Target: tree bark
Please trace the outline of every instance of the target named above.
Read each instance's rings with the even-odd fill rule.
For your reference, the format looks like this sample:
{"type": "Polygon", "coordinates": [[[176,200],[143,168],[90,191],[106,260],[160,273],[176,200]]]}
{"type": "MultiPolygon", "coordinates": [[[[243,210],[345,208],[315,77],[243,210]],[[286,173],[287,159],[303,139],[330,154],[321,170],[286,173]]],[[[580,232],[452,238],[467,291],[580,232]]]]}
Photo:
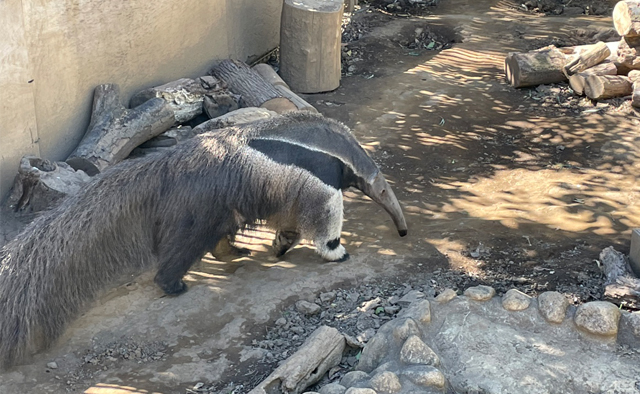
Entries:
{"type": "Polygon", "coordinates": [[[118,86],[114,84],[106,84],[97,86],[94,92],[94,98],[91,121],[85,136],[72,154],[65,161],[76,170],[82,170],[92,177],[107,167],[120,161],[128,156],[135,147],[169,129],[175,122],[174,112],[163,98],[153,98],[132,109],[127,109],[120,103],[120,94],[118,86]]]}
{"type": "Polygon", "coordinates": [[[270,118],[276,116],[278,113],[262,108],[249,107],[245,108],[242,108],[202,123],[194,128],[193,128],[192,132],[197,135],[202,133],[233,126],[250,123],[270,118]]]}
{"type": "Polygon", "coordinates": [[[318,113],[317,109],[297,95],[290,90],[286,87],[281,85],[277,85],[276,88],[281,94],[292,102],[296,106],[297,110],[308,111],[318,113]]]}
{"type": "Polygon", "coordinates": [[[635,309],[640,309],[640,280],[633,273],[625,256],[611,247],[606,247],[600,254],[599,258],[606,278],[605,282],[604,299],[619,305],[623,305],[635,309]]]}
{"type": "Polygon", "coordinates": [[[341,68],[341,28],[344,0],[284,0],[281,22],[280,37],[280,74],[293,92],[310,93],[316,93],[334,90],[340,86],[341,68]]]}
{"type": "Polygon", "coordinates": [[[614,26],[618,34],[623,37],[628,36],[632,37],[640,35],[640,0],[622,0],[617,3],[613,11],[613,15],[614,26]]]}
{"type": "Polygon", "coordinates": [[[329,369],[339,364],[345,345],[345,338],[334,327],[322,326],[312,333],[297,352],[292,355],[261,383],[248,394],[298,394],[304,392],[307,387],[319,381],[329,369]]]}
{"type": "Polygon", "coordinates": [[[90,181],[90,177],[82,171],[75,171],[65,162],[53,162],[33,156],[24,156],[20,162],[18,173],[15,178],[12,190],[7,201],[14,211],[24,213],[30,213],[37,212],[52,208],[63,197],[75,193],[82,188],[84,184],[90,181]]]}
{"type": "Polygon", "coordinates": [[[505,72],[507,79],[513,87],[517,88],[555,83],[565,81],[566,77],[563,72],[563,68],[567,61],[567,58],[564,53],[554,46],[549,46],[538,50],[523,53],[513,52],[509,53],[505,60],[505,72]]]}
{"type": "Polygon", "coordinates": [[[563,71],[566,77],[568,78],[573,75],[583,71],[600,63],[607,59],[611,54],[609,47],[603,42],[599,42],[578,55],[563,67],[563,71]]]}
{"type": "Polygon", "coordinates": [[[611,62],[604,62],[569,77],[569,83],[572,89],[576,94],[580,95],[584,95],[584,87],[586,83],[586,80],[589,75],[617,75],[617,68],[615,64],[611,62]]]}
{"type": "Polygon", "coordinates": [[[585,94],[590,98],[595,100],[599,100],[630,95],[632,92],[632,84],[626,76],[614,75],[604,75],[600,76],[596,75],[591,75],[587,77],[584,90],[585,94]]]}
{"type": "Polygon", "coordinates": [[[175,114],[176,123],[179,124],[187,122],[203,112],[203,102],[205,95],[212,95],[222,92],[224,88],[220,81],[210,76],[195,79],[183,78],[163,85],[143,90],[135,94],[130,101],[130,107],[134,108],[142,104],[151,99],[156,97],[164,99],[175,114]]]}
{"type": "Polygon", "coordinates": [[[232,92],[240,95],[242,99],[241,103],[243,107],[259,107],[266,102],[272,99],[282,97],[280,93],[271,84],[266,81],[255,71],[243,62],[235,60],[228,59],[222,61],[211,69],[210,74],[224,82],[232,92]]]}
{"type": "Polygon", "coordinates": [[[241,96],[230,92],[225,93],[208,94],[204,97],[203,106],[204,111],[210,119],[218,117],[238,109],[240,105],[241,96]]]}

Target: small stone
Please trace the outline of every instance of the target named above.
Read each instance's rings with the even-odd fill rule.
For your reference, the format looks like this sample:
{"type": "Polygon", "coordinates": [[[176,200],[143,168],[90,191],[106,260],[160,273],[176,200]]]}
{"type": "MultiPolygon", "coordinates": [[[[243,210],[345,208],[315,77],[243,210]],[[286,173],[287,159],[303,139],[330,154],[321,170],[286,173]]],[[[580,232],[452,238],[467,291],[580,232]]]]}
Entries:
{"type": "Polygon", "coordinates": [[[617,334],[618,330],[618,325],[621,315],[621,313],[617,306],[609,302],[603,301],[594,301],[580,305],[576,311],[574,321],[576,325],[590,333],[599,335],[612,336],[617,334]]]}
{"type": "Polygon", "coordinates": [[[406,340],[401,350],[400,355],[401,361],[410,364],[418,364],[438,366],[440,362],[438,355],[417,336],[413,335],[406,340]]]}
{"type": "MultiPolygon", "coordinates": [[[[380,362],[387,354],[389,350],[389,341],[379,333],[369,341],[364,348],[357,366],[357,369],[361,371],[370,372],[378,366],[380,362]]],[[[343,382],[342,384],[347,387],[343,382]]]]}
{"type": "Polygon", "coordinates": [[[378,374],[371,378],[370,383],[372,388],[378,393],[387,394],[391,394],[399,392],[402,388],[402,387],[397,375],[395,373],[387,371],[378,374]]]}
{"type": "Polygon", "coordinates": [[[464,295],[468,297],[473,300],[480,301],[487,301],[491,299],[495,294],[495,289],[489,286],[479,285],[480,286],[470,287],[464,291],[464,295]]]}
{"type": "Polygon", "coordinates": [[[450,301],[457,296],[457,293],[453,290],[449,288],[447,288],[436,297],[435,300],[440,303],[446,303],[450,301]]]}
{"type": "Polygon", "coordinates": [[[368,388],[348,388],[350,389],[346,390],[345,394],[377,394],[375,390],[368,388]]]}
{"type": "Polygon", "coordinates": [[[332,291],[331,292],[327,292],[323,293],[320,294],[320,298],[322,302],[330,302],[335,300],[336,298],[336,292],[332,291]]]}
{"type": "Polygon", "coordinates": [[[331,383],[324,386],[319,390],[319,394],[344,394],[347,389],[342,385],[335,383],[331,383]]]}
{"type": "Polygon", "coordinates": [[[633,335],[638,338],[640,338],[640,312],[634,312],[626,315],[625,318],[628,322],[632,329],[633,335]]]}
{"type": "Polygon", "coordinates": [[[411,317],[417,321],[423,324],[427,324],[431,322],[430,303],[428,300],[422,300],[414,303],[410,305],[410,307],[406,310],[405,314],[411,317]]]}
{"type": "Polygon", "coordinates": [[[319,394],[318,392],[312,391],[307,391],[302,394],[319,394]]]}
{"type": "Polygon", "coordinates": [[[50,362],[46,364],[47,368],[52,369],[57,369],[58,367],[57,363],[55,361],[51,361],[53,362],[50,362]]]}
{"type": "Polygon", "coordinates": [[[415,290],[411,290],[405,295],[397,302],[400,306],[405,307],[407,307],[412,303],[423,299],[426,296],[421,291],[415,290]]]}
{"type": "Polygon", "coordinates": [[[511,289],[506,292],[502,299],[502,305],[504,309],[511,311],[519,311],[527,309],[530,305],[531,301],[531,297],[523,293],[516,289],[511,289]]]}
{"type": "Polygon", "coordinates": [[[401,374],[407,378],[413,383],[419,386],[428,387],[444,388],[446,381],[444,374],[438,369],[434,367],[425,365],[419,365],[415,366],[411,366],[403,370],[401,374]]]}
{"type": "Polygon", "coordinates": [[[420,331],[418,326],[416,322],[411,318],[407,318],[403,319],[397,319],[389,323],[389,324],[395,325],[392,336],[399,341],[404,341],[411,336],[419,335],[420,331]]]}
{"type": "Polygon", "coordinates": [[[301,300],[295,303],[297,311],[303,314],[308,315],[314,315],[320,312],[321,308],[319,305],[302,300],[301,300]]]}
{"type": "Polygon", "coordinates": [[[553,291],[549,291],[543,293],[538,296],[538,308],[540,313],[548,322],[557,323],[562,323],[565,317],[569,302],[561,293],[553,291]]]}
{"type": "Polygon", "coordinates": [[[400,307],[396,305],[389,305],[391,306],[386,306],[384,307],[384,311],[386,314],[393,315],[399,312],[400,311],[400,307]]]}
{"type": "Polygon", "coordinates": [[[347,334],[342,334],[345,338],[347,346],[354,348],[363,348],[364,344],[356,338],[347,334]]]}
{"type": "Polygon", "coordinates": [[[356,339],[361,343],[365,343],[375,336],[376,332],[376,330],[372,328],[369,328],[359,334],[358,335],[356,339]]]}
{"type": "Polygon", "coordinates": [[[279,326],[283,326],[286,325],[287,321],[287,320],[283,317],[276,320],[275,325],[279,326]]]}
{"type": "Polygon", "coordinates": [[[341,385],[347,388],[351,387],[358,383],[363,381],[369,379],[369,375],[365,372],[361,371],[351,371],[344,375],[340,381],[341,385]]]}

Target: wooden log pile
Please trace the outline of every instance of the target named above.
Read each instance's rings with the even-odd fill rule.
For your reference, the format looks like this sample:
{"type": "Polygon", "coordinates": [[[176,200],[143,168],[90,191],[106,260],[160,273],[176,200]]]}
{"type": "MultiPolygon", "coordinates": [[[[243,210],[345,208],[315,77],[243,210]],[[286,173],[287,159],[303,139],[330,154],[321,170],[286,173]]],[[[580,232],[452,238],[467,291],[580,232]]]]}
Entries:
{"type": "Polygon", "coordinates": [[[613,42],[604,42],[600,41],[595,44],[558,48],[553,45],[528,52],[512,52],[506,55],[504,69],[506,78],[513,87],[518,88],[568,81],[575,94],[584,95],[593,100],[602,100],[619,97],[627,97],[631,99],[631,105],[640,109],[640,0],[622,0],[617,3],[613,11],[614,26],[621,39],[613,42]]]}
{"type": "Polygon", "coordinates": [[[269,64],[259,64],[252,67],[240,61],[228,59],[218,62],[207,75],[195,79],[183,78],[143,90],[131,96],[128,107],[124,104],[117,84],[101,84],[95,88],[90,125],[81,141],[65,162],[53,163],[37,157],[24,156],[14,183],[12,197],[8,202],[15,211],[26,212],[37,212],[51,207],[63,196],[74,193],[84,183],[107,168],[127,158],[143,156],[167,149],[199,134],[219,128],[253,122],[290,111],[318,111],[291,90],[269,64]]]}

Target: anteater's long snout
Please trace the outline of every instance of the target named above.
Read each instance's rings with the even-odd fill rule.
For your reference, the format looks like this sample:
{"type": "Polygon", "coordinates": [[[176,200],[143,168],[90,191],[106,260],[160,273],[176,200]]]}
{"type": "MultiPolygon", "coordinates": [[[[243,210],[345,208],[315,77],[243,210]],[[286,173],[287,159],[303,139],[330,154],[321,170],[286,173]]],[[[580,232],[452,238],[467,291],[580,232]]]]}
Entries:
{"type": "Polygon", "coordinates": [[[395,225],[400,236],[403,237],[407,234],[407,225],[399,202],[395,194],[390,186],[387,182],[382,173],[378,173],[371,184],[367,185],[364,189],[363,192],[373,200],[384,208],[391,217],[395,225]]]}

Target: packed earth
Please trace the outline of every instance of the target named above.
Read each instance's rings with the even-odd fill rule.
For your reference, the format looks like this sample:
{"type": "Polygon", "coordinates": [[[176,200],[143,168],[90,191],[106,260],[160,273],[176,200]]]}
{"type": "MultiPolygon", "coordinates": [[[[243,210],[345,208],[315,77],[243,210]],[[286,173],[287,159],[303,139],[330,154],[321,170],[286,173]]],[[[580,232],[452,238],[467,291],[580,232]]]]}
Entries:
{"type": "MultiPolygon", "coordinates": [[[[302,96],[322,114],[345,123],[380,166],[404,207],[410,235],[400,239],[385,213],[357,191],[345,191],[343,244],[352,257],[344,263],[324,263],[306,242],[278,260],[269,251],[273,232],[259,227],[239,236],[238,245],[252,250],[251,256],[221,262],[208,255],[187,274],[188,292],[178,297],[167,297],[154,285],[152,272],[135,278],[102,296],[49,351],[37,355],[30,363],[0,374],[0,392],[177,393],[248,393],[305,344],[305,340],[320,326],[334,327],[348,339],[341,359],[308,391],[365,393],[375,386],[378,392],[403,392],[428,371],[432,392],[471,393],[507,393],[531,377],[522,393],[629,393],[640,392],[638,344],[640,340],[637,315],[622,307],[622,317],[610,311],[622,342],[578,332],[574,325],[581,307],[602,300],[604,282],[599,255],[607,246],[628,254],[631,229],[640,226],[639,186],[640,164],[640,114],[621,98],[596,102],[574,95],[567,83],[512,89],[504,79],[503,62],[507,52],[531,50],[546,45],[576,45],[617,39],[610,17],[613,4],[601,1],[444,0],[437,2],[360,0],[360,4],[343,18],[342,85],[333,92],[302,96]],[[403,350],[410,338],[414,346],[421,341],[441,360],[426,372],[401,372],[403,350]],[[549,294],[566,304],[566,316],[555,327],[538,308],[549,294]],[[521,313],[505,309],[501,297],[515,292],[530,307],[521,313]],[[365,346],[386,334],[394,338],[385,354],[372,356],[365,346]],[[573,375],[572,364],[593,358],[592,376],[573,375]],[[537,360],[541,372],[528,377],[516,374],[537,360]],[[452,335],[445,327],[468,326],[474,335],[452,335]],[[430,306],[429,322],[414,308],[426,300],[430,306]],[[492,363],[502,358],[510,363],[503,373],[492,363]],[[469,288],[491,294],[477,301],[469,288]],[[411,325],[410,335],[396,334],[401,325],[411,325]],[[523,332],[532,333],[520,346],[514,345],[523,332]],[[564,384],[554,387],[553,373],[564,384]]],[[[2,220],[1,243],[16,234],[27,219],[2,220]]]]}

